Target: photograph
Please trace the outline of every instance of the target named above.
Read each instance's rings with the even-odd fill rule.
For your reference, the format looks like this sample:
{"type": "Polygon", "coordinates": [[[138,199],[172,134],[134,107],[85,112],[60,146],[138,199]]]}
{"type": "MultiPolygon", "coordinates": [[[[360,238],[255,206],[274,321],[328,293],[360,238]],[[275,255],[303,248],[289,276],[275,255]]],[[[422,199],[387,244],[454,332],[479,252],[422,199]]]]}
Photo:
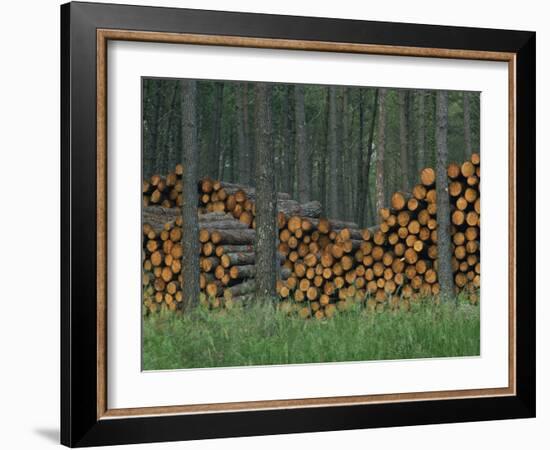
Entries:
{"type": "Polygon", "coordinates": [[[480,356],[480,92],[424,90],[383,87],[271,83],[250,81],[142,78],[142,370],[155,370],[480,356]]]}
{"type": "MultiPolygon", "coordinates": [[[[323,436],[321,448],[336,430],[346,441],[388,443],[387,429],[397,444],[414,445],[414,434],[425,448],[421,425],[428,425],[438,447],[452,442],[459,448],[499,436],[500,447],[517,447],[533,420],[538,415],[537,364],[537,255],[545,258],[536,241],[536,133],[537,23],[520,8],[506,16],[459,7],[450,18],[436,8],[425,8],[417,19],[395,7],[383,14],[354,2],[354,12],[285,8],[198,9],[201,5],[150,6],[73,2],[62,5],[55,42],[61,70],[45,81],[43,91],[60,93],[60,128],[48,121],[35,120],[41,140],[54,130],[60,140],[59,278],[60,296],[59,317],[46,321],[53,308],[46,302],[36,302],[40,324],[58,324],[60,358],[42,357],[58,366],[50,371],[60,394],[60,414],[46,414],[51,423],[59,417],[59,441],[69,447],[208,441],[271,442],[323,436]],[[462,431],[451,438],[448,423],[462,431]],[[485,223],[481,240],[481,204],[485,223]]],[[[35,146],[40,161],[29,165],[28,152],[7,151],[28,158],[6,173],[20,179],[27,167],[54,181],[58,172],[48,170],[43,145],[35,146]]],[[[52,190],[25,184],[45,201],[19,202],[36,217],[50,217],[52,190]]],[[[21,108],[6,108],[11,113],[30,109],[14,89],[21,108]]],[[[37,221],[18,221],[33,230],[19,235],[32,236],[37,221]]],[[[39,78],[29,65],[28,71],[29,87],[39,78]]],[[[55,266],[48,250],[41,266],[55,266]]],[[[51,119],[52,101],[40,117],[51,119]]],[[[46,55],[28,48],[21,55],[46,55]]],[[[51,229],[43,243],[55,242],[51,229]]],[[[46,220],[43,226],[57,228],[57,222],[46,220]]]]}

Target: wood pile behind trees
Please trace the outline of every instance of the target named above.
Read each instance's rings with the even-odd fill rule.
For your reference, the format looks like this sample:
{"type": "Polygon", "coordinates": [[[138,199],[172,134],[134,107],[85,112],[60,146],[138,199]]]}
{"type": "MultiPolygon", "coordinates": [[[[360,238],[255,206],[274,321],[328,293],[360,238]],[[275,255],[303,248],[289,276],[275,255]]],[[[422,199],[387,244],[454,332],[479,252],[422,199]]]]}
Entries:
{"type": "MultiPolygon", "coordinates": [[[[437,213],[434,169],[426,168],[420,172],[420,181],[410,193],[396,192],[391,197],[391,206],[379,210],[380,223],[376,227],[361,229],[354,223],[320,217],[322,208],[319,202],[298,203],[284,193],[277,194],[279,240],[277,248],[281,267],[277,283],[277,293],[281,299],[279,307],[286,312],[320,319],[348,309],[356,303],[364,304],[368,311],[408,310],[413,302],[439,294],[437,250],[437,213]]],[[[199,182],[199,239],[201,246],[200,269],[201,303],[213,308],[230,307],[253,296],[255,268],[255,192],[253,188],[206,178],[199,182]]],[[[144,306],[152,312],[164,307],[175,311],[183,301],[181,290],[182,221],[180,215],[181,169],[177,168],[165,178],[156,175],[144,183],[143,238],[143,270],[144,306]]],[[[478,154],[473,154],[471,159],[459,165],[454,163],[448,166],[449,195],[451,208],[452,264],[456,292],[466,291],[472,303],[477,303],[480,283],[480,200],[479,195],[480,163],[478,154]]]]}

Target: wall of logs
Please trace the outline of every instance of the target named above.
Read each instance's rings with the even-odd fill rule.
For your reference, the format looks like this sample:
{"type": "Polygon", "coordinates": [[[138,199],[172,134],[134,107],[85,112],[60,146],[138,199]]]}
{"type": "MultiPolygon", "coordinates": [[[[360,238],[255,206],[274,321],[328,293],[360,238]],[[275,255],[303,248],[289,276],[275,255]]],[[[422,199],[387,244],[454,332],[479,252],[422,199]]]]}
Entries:
{"type": "MultiPolygon", "coordinates": [[[[321,217],[322,205],[316,201],[300,204],[285,193],[277,193],[279,239],[278,248],[280,266],[277,288],[281,309],[290,314],[321,319],[360,303],[370,311],[408,310],[412,302],[439,294],[437,271],[437,218],[435,172],[431,167],[421,170],[418,184],[409,192],[394,192],[388,207],[379,211],[379,226],[360,230],[356,223],[321,217]]],[[[228,308],[253,297],[255,286],[254,244],[255,234],[255,190],[249,187],[206,178],[200,181],[198,188],[201,303],[213,309],[228,308]]],[[[143,303],[146,314],[165,308],[176,312],[184,300],[181,293],[182,220],[180,214],[183,168],[179,164],[174,171],[165,176],[154,175],[143,183],[143,303]]],[[[456,292],[465,291],[472,303],[477,303],[480,283],[480,157],[474,153],[471,158],[461,164],[451,163],[447,169],[451,210],[452,261],[456,292]]]]}

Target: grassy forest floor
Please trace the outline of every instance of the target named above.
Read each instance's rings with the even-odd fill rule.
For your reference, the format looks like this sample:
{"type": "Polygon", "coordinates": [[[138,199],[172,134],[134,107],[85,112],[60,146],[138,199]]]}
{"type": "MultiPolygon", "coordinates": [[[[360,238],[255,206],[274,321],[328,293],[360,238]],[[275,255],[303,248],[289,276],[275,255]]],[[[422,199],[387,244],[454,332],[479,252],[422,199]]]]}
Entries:
{"type": "Polygon", "coordinates": [[[198,309],[187,315],[164,313],[143,317],[143,343],[142,352],[143,370],[220,367],[378,360],[441,357],[474,356],[480,353],[480,309],[459,298],[456,305],[434,305],[430,300],[414,305],[409,312],[399,312],[367,313],[364,309],[339,314],[329,320],[304,320],[297,317],[289,317],[269,306],[257,306],[215,312],[198,309]]]}

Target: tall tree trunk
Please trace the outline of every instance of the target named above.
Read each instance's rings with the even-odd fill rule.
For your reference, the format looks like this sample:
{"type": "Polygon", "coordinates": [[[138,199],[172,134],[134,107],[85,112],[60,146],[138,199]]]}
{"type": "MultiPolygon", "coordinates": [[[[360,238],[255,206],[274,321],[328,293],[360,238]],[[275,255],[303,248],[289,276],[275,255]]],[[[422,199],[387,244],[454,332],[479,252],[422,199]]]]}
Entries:
{"type": "Polygon", "coordinates": [[[385,141],[386,113],[386,100],[387,88],[379,88],[379,93],[378,128],[377,138],[376,161],[376,210],[379,210],[384,207],[385,202],[384,165],[385,141]]]}
{"type": "Polygon", "coordinates": [[[281,190],[284,192],[291,193],[290,188],[290,174],[289,172],[291,167],[289,159],[290,148],[289,147],[289,134],[290,134],[288,118],[289,112],[289,103],[291,99],[288,95],[288,86],[284,86],[283,89],[281,109],[280,127],[281,133],[281,143],[282,149],[280,157],[281,177],[280,175],[281,190]]]}
{"type": "Polygon", "coordinates": [[[463,110],[464,132],[464,142],[465,146],[464,150],[465,152],[464,159],[468,159],[472,153],[471,121],[470,96],[469,92],[463,92],[463,110]]]}
{"type": "Polygon", "coordinates": [[[409,164],[408,163],[408,140],[407,117],[407,91],[401,89],[398,94],[399,98],[400,144],[400,159],[401,171],[399,171],[401,182],[401,189],[406,192],[409,188],[408,171],[409,164]]]}
{"type": "Polygon", "coordinates": [[[143,154],[143,178],[149,178],[153,173],[154,157],[151,146],[151,93],[152,91],[151,80],[143,79],[142,84],[144,104],[143,109],[143,134],[142,138],[144,143],[143,154]]]}
{"type": "Polygon", "coordinates": [[[365,181],[364,174],[365,154],[364,156],[365,145],[364,141],[365,101],[364,97],[365,93],[364,89],[359,90],[359,98],[358,102],[359,112],[358,145],[358,161],[357,184],[355,190],[355,202],[356,207],[355,209],[356,213],[355,222],[361,226],[365,225],[363,219],[366,201],[364,197],[364,187],[365,181]]]}
{"type": "Polygon", "coordinates": [[[175,81],[170,104],[170,110],[168,113],[168,121],[163,141],[164,153],[168,156],[164,162],[163,173],[167,173],[174,170],[177,161],[177,157],[171,136],[173,134],[172,130],[174,118],[177,114],[177,110],[179,87],[179,83],[175,81]]]}
{"type": "Polygon", "coordinates": [[[214,85],[214,94],[212,115],[211,124],[211,133],[208,154],[209,159],[208,168],[208,174],[215,178],[220,178],[220,172],[218,166],[219,160],[219,156],[221,152],[220,145],[221,125],[223,101],[223,91],[225,82],[216,82],[214,85]]]}
{"type": "Polygon", "coordinates": [[[437,157],[436,166],[436,184],[438,235],[437,243],[438,247],[438,276],[441,289],[440,293],[443,300],[447,300],[453,297],[454,293],[454,289],[453,276],[451,262],[451,235],[450,212],[447,172],[447,163],[448,155],[447,142],[448,120],[448,93],[444,91],[438,91],[436,102],[436,121],[437,125],[436,132],[437,157]]]}
{"type": "Polygon", "coordinates": [[[344,175],[344,160],[345,150],[343,130],[343,117],[344,113],[343,111],[344,87],[338,87],[336,91],[337,93],[336,116],[336,121],[335,125],[336,129],[336,140],[338,147],[337,155],[338,159],[338,164],[334,169],[336,173],[338,200],[338,209],[336,218],[344,218],[345,214],[345,198],[344,175]]]}
{"type": "Polygon", "coordinates": [[[361,144],[358,134],[359,136],[359,92],[351,91],[349,100],[351,107],[350,131],[349,132],[350,150],[348,162],[350,166],[350,175],[351,179],[349,191],[349,203],[350,207],[349,216],[349,220],[357,222],[357,201],[358,181],[362,167],[362,164],[358,164],[359,160],[359,155],[361,148],[361,144]]]}
{"type": "Polygon", "coordinates": [[[323,127],[324,131],[323,136],[324,140],[322,149],[323,149],[320,162],[320,199],[321,203],[324,207],[324,214],[329,215],[329,202],[328,193],[330,190],[327,185],[327,160],[329,153],[329,118],[330,88],[325,88],[324,117],[323,127]]]}
{"type": "Polygon", "coordinates": [[[342,213],[347,220],[350,220],[353,211],[351,198],[352,190],[352,181],[351,150],[352,152],[350,135],[352,115],[349,111],[349,89],[345,87],[342,90],[342,108],[341,121],[342,137],[341,141],[343,146],[342,157],[342,163],[341,168],[342,172],[341,177],[342,182],[341,189],[341,200],[343,204],[343,209],[342,213]]]}
{"type": "Polygon", "coordinates": [[[256,237],[255,242],[256,264],[256,291],[259,299],[266,299],[273,298],[276,294],[275,288],[277,275],[277,263],[276,246],[277,232],[276,219],[277,207],[275,187],[274,158],[272,135],[271,108],[271,85],[264,83],[255,83],[255,97],[256,143],[257,161],[262,163],[256,165],[256,237]]]}
{"type": "Polygon", "coordinates": [[[243,102],[242,106],[243,114],[243,126],[245,138],[246,151],[248,156],[248,162],[249,184],[253,185],[254,181],[255,153],[251,150],[254,142],[253,138],[254,134],[251,130],[250,124],[249,101],[249,83],[245,82],[243,84],[243,102]]]}
{"type": "Polygon", "coordinates": [[[294,88],[291,84],[286,87],[286,94],[283,102],[284,106],[283,134],[285,153],[284,152],[285,166],[286,170],[283,178],[285,179],[285,191],[294,197],[294,178],[295,168],[294,135],[293,131],[294,117],[292,107],[294,96],[293,92],[294,88]]]}
{"type": "Polygon", "coordinates": [[[297,170],[298,176],[297,180],[298,192],[298,199],[302,204],[311,200],[311,165],[306,138],[306,124],[304,98],[304,85],[297,84],[294,89],[295,99],[295,127],[296,125],[295,149],[297,160],[297,170]]]}
{"type": "Polygon", "coordinates": [[[229,134],[229,145],[228,147],[229,151],[228,160],[229,164],[228,165],[230,170],[228,170],[228,179],[233,182],[239,181],[236,174],[237,170],[237,161],[236,148],[235,150],[236,145],[235,143],[236,139],[234,134],[233,129],[230,129],[229,134]]]}
{"type": "Polygon", "coordinates": [[[182,262],[183,283],[182,292],[186,310],[198,304],[199,288],[199,252],[197,202],[198,168],[199,157],[197,135],[197,83],[193,80],[183,80],[181,84],[182,118],[182,161],[184,169],[183,178],[183,188],[182,195],[183,199],[182,210],[183,225],[182,234],[182,245],[183,249],[182,262]]]}
{"type": "Polygon", "coordinates": [[[361,170],[360,176],[362,180],[362,189],[358,192],[362,197],[362,201],[358,202],[361,208],[360,220],[363,225],[369,224],[368,216],[369,208],[367,207],[371,206],[370,210],[372,210],[372,202],[370,202],[370,177],[373,149],[374,131],[377,118],[379,95],[379,91],[377,88],[373,95],[372,116],[367,143],[367,153],[366,158],[361,170]]]}
{"type": "Polygon", "coordinates": [[[418,96],[418,109],[417,142],[417,171],[419,172],[426,166],[425,149],[426,145],[425,134],[425,93],[422,89],[417,92],[418,96]]]}
{"type": "Polygon", "coordinates": [[[407,140],[408,144],[407,148],[408,158],[408,173],[409,189],[415,183],[417,172],[417,163],[416,141],[415,142],[416,135],[416,131],[412,121],[415,114],[414,97],[412,90],[408,90],[406,103],[407,103],[406,115],[407,133],[407,140]]]}
{"type": "Polygon", "coordinates": [[[162,92],[160,80],[151,80],[152,85],[154,86],[153,91],[153,110],[151,124],[151,147],[152,157],[154,161],[154,167],[153,172],[158,174],[161,170],[160,164],[161,164],[160,158],[162,153],[158,147],[159,123],[160,108],[162,92]]]}
{"type": "Polygon", "coordinates": [[[250,169],[250,156],[248,151],[247,136],[245,125],[246,124],[244,107],[245,99],[244,90],[245,92],[245,83],[239,83],[236,87],[236,105],[237,127],[238,149],[237,159],[238,161],[238,168],[237,181],[245,185],[250,183],[249,173],[250,169]]]}
{"type": "Polygon", "coordinates": [[[339,218],[339,194],[338,190],[339,166],[339,153],[337,125],[337,87],[333,86],[329,86],[329,116],[328,139],[329,161],[329,181],[330,185],[328,195],[329,193],[329,213],[332,218],[339,218]]]}

